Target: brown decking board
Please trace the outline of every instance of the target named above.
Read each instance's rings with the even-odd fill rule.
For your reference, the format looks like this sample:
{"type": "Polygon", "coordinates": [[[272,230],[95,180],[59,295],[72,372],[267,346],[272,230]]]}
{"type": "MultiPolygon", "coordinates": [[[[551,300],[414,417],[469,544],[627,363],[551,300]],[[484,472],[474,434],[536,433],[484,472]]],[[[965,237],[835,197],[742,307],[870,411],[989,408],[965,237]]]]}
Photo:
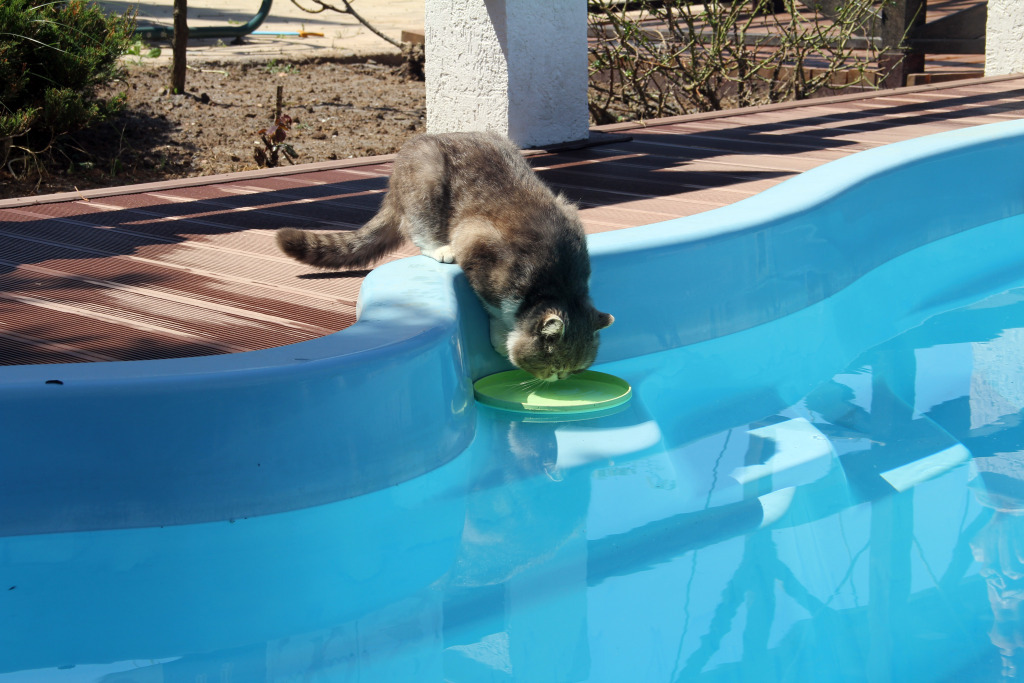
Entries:
{"type": "MultiPolygon", "coordinates": [[[[261,171],[61,195],[0,201],[0,364],[34,364],[185,357],[261,349],[315,338],[351,326],[363,273],[318,273],[279,254],[273,240],[274,229],[286,226],[350,230],[368,219],[379,204],[391,169],[387,156],[362,161],[312,164],[276,173],[261,171]]],[[[1024,76],[968,81],[713,114],[705,114],[601,128],[633,137],[590,148],[529,155],[529,161],[546,181],[578,203],[589,233],[653,223],[706,211],[749,197],[798,173],[862,150],[908,138],[1024,116],[1024,76]]],[[[409,244],[393,258],[415,254],[409,244]]]]}

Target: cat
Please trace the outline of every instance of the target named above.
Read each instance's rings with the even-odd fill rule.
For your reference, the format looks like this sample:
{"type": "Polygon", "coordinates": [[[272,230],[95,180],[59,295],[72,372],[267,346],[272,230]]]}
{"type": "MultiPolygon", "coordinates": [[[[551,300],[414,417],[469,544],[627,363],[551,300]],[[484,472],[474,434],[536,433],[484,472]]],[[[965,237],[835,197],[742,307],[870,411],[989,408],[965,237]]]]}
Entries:
{"type": "Polygon", "coordinates": [[[275,233],[281,251],[304,263],[327,269],[368,267],[409,239],[426,255],[444,263],[458,263],[489,316],[491,345],[515,366],[546,382],[564,379],[589,367],[595,361],[600,331],[613,323],[613,316],[596,310],[589,295],[590,264],[584,231],[575,206],[542,182],[509,139],[496,133],[423,134],[407,142],[395,157],[389,188],[376,215],[358,231],[326,233],[284,228],[275,233]]]}

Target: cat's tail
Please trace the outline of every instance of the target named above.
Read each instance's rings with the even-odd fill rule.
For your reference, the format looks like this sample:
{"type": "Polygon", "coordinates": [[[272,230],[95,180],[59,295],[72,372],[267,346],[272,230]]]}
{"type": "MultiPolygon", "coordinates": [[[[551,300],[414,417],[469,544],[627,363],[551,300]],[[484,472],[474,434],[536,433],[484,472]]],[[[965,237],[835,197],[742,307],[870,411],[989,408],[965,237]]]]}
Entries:
{"type": "Polygon", "coordinates": [[[325,233],[291,228],[281,228],[276,233],[277,244],[284,253],[301,262],[324,269],[367,268],[400,246],[403,241],[398,219],[385,201],[380,211],[360,229],[354,231],[325,233]]]}

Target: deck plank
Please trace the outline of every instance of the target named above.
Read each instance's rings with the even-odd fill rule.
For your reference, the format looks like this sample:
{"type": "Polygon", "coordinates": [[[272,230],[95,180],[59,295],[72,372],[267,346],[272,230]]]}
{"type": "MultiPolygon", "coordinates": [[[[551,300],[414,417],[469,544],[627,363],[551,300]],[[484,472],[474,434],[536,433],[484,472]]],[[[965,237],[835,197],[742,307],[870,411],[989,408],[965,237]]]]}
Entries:
{"type": "MultiPolygon", "coordinates": [[[[285,225],[327,230],[355,229],[371,216],[381,202],[391,170],[390,157],[293,167],[279,174],[262,171],[58,196],[0,201],[0,364],[33,364],[169,358],[237,352],[294,343],[340,330],[354,323],[357,297],[365,272],[320,273],[284,257],[274,246],[273,231],[285,225]]],[[[599,128],[632,137],[589,148],[532,154],[528,158],[541,177],[578,204],[585,228],[592,233],[654,223],[707,211],[742,200],[821,164],[881,145],[924,135],[1024,117],[1024,77],[1003,77],[897,90],[599,128]]],[[[407,244],[387,260],[413,255],[416,249],[407,244]]]]}

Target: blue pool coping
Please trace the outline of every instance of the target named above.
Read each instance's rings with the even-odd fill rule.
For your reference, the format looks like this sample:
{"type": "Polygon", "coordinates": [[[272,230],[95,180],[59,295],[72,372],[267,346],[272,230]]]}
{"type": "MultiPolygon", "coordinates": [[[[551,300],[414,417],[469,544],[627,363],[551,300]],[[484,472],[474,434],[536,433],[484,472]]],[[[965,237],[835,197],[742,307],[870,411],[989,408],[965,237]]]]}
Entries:
{"type": "MultiPolygon", "coordinates": [[[[310,507],[374,491],[424,474],[455,458],[473,440],[477,421],[471,381],[510,366],[490,349],[485,316],[458,269],[417,256],[381,266],[367,277],[360,294],[356,325],[316,340],[253,352],[183,359],[0,367],[0,424],[7,448],[0,462],[0,535],[169,525],[232,519],[310,507]]],[[[935,240],[1024,212],[1024,121],[1007,121],[915,139],[861,152],[812,170],[742,202],[691,217],[591,236],[592,294],[597,307],[615,314],[616,324],[603,333],[599,364],[645,355],[739,332],[794,313],[833,295],[885,262],[935,240]]]]}

